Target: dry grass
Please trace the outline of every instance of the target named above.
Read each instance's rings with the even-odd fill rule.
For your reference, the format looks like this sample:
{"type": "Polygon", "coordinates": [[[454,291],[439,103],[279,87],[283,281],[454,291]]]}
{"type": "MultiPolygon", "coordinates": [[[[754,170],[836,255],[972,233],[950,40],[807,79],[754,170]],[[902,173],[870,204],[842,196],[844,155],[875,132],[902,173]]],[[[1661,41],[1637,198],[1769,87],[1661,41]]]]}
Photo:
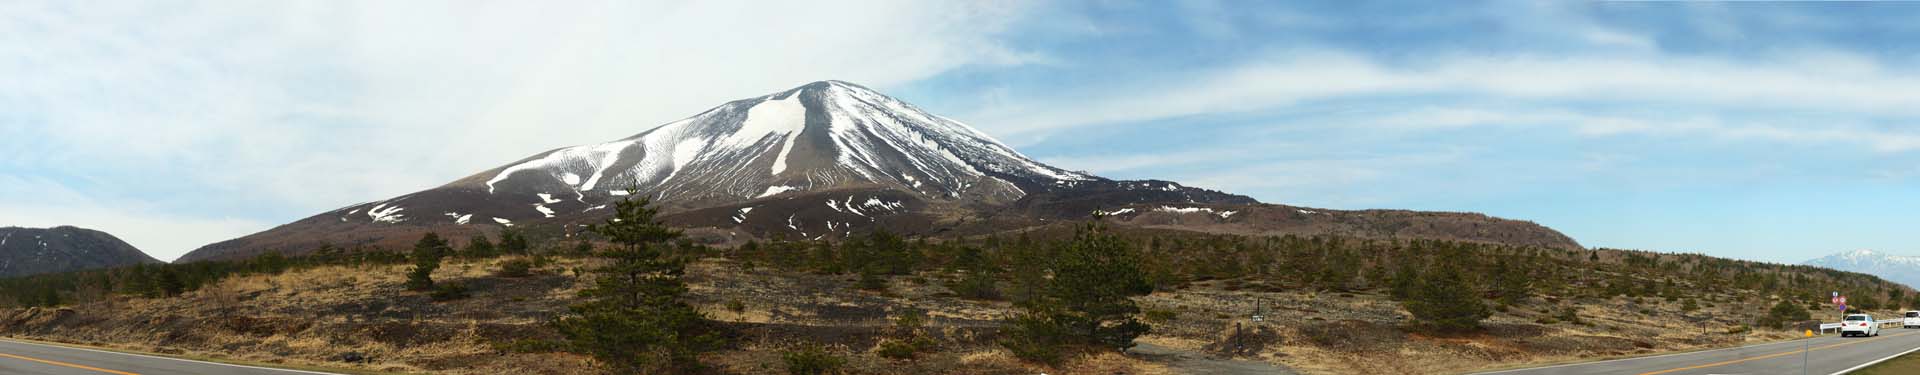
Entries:
{"type": "MultiPolygon", "coordinates": [[[[403,288],[405,266],[325,267],[274,275],[231,278],[175,299],[120,298],[61,309],[0,310],[0,333],[13,336],[189,356],[278,364],[347,367],[359,370],[456,374],[598,374],[588,358],[570,354],[501,352],[495,344],[521,339],[555,339],[543,323],[563,314],[581,286],[570,270],[591,265],[580,259],[558,259],[529,278],[494,277],[498,260],[450,263],[435,273],[436,281],[466,283],[474,291],[471,299],[439,303],[403,288]],[[347,351],[371,357],[370,362],[349,364],[338,360],[347,351]]],[[[1788,332],[1763,330],[1746,334],[1726,334],[1726,329],[1755,316],[1746,306],[1771,306],[1771,297],[1726,294],[1701,300],[1702,311],[1682,312],[1681,301],[1553,298],[1510,307],[1487,321],[1485,332],[1461,336],[1433,336],[1405,326],[1406,312],[1383,296],[1364,292],[1328,293],[1211,281],[1138,299],[1143,308],[1169,316],[1140,341],[1165,347],[1284,365],[1308,374],[1445,373],[1645,355],[1789,339],[1788,332]],[[1538,323],[1568,308],[1576,309],[1583,323],[1538,323]],[[1248,320],[1256,302],[1264,308],[1265,322],[1248,320]],[[1245,331],[1231,342],[1236,323],[1245,331]]],[[[742,269],[731,261],[709,260],[693,263],[688,272],[694,305],[733,329],[738,346],[703,358],[730,374],[784,374],[782,353],[800,343],[820,343],[848,360],[848,372],[858,374],[1159,374],[1176,372],[1165,363],[1105,352],[1049,369],[1021,362],[992,343],[998,320],[1014,311],[1008,303],[957,299],[935,275],[893,278],[885,292],[856,290],[853,277],[742,269]],[[879,358],[872,350],[881,341],[901,334],[888,318],[907,307],[928,311],[926,328],[917,333],[937,340],[937,348],[910,361],[879,358]]]]}

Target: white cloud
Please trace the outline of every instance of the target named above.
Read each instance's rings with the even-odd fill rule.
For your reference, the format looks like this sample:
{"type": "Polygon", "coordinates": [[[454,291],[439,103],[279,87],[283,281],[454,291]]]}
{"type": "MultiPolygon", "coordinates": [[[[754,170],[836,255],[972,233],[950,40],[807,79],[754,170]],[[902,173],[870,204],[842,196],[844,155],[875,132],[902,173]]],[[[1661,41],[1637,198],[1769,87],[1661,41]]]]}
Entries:
{"type": "MultiPolygon", "coordinates": [[[[123,2],[119,3],[13,2],[0,5],[0,91],[0,170],[59,171],[108,179],[162,173],[193,195],[127,191],[122,199],[154,198],[189,208],[211,200],[251,202],[302,214],[426,188],[551,148],[625,137],[728,101],[824,79],[843,79],[883,88],[969,65],[1013,65],[1047,61],[1049,57],[1002,46],[1000,33],[1027,12],[1023,3],[835,1],[792,3],[747,1],[499,3],[366,1],[362,2],[123,2]]],[[[202,244],[230,237],[225,232],[204,228],[179,233],[202,244]]],[[[176,212],[152,221],[225,216],[232,212],[176,212]]],[[[89,226],[88,217],[75,215],[68,224],[89,226]]],[[[0,211],[23,212],[11,202],[0,211]]],[[[269,217],[274,223],[299,217],[269,217]]]]}
{"type": "MultiPolygon", "coordinates": [[[[1920,74],[1882,69],[1865,58],[1832,51],[1782,56],[1774,62],[1751,62],[1712,58],[1668,57],[1490,55],[1445,57],[1394,64],[1335,50],[1302,50],[1208,71],[1172,83],[1120,84],[1085,91],[1116,94],[1067,95],[1071,103],[1046,100],[1006,101],[1014,104],[982,109],[968,118],[990,127],[989,131],[1015,139],[1030,133],[1044,134],[1082,126],[1165,119],[1181,116],[1285,108],[1306,101],[1368,96],[1434,95],[1509,101],[1596,102],[1628,104],[1691,105],[1701,111],[1796,111],[1846,113],[1855,116],[1920,116],[1920,74]]],[[[1600,133],[1626,131],[1636,127],[1673,124],[1592,123],[1588,130],[1600,133]]]]}

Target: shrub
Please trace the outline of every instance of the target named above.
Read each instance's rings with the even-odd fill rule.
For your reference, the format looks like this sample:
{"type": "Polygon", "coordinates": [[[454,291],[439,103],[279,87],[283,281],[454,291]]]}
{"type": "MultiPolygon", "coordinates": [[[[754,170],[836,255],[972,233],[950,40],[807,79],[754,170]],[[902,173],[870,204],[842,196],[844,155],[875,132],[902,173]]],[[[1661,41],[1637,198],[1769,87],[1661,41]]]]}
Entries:
{"type": "Polygon", "coordinates": [[[430,297],[433,301],[440,302],[449,301],[467,298],[470,296],[468,289],[465,285],[455,282],[437,284],[430,293],[430,297]]]}
{"type": "Polygon", "coordinates": [[[1555,317],[1558,320],[1567,322],[1573,324],[1578,324],[1582,323],[1577,313],[1576,309],[1569,307],[1561,312],[1560,314],[1555,317]]]}
{"type": "Polygon", "coordinates": [[[858,288],[863,290],[878,291],[886,289],[886,279],[880,276],[877,270],[870,267],[864,269],[859,273],[858,288]]]}
{"type": "Polygon", "coordinates": [[[503,261],[495,273],[497,276],[514,278],[531,276],[532,262],[526,259],[519,258],[503,261]]]}
{"type": "Polygon", "coordinates": [[[897,340],[887,340],[880,343],[879,347],[876,353],[880,357],[892,359],[911,359],[915,356],[917,349],[910,343],[897,340]]]}
{"type": "Polygon", "coordinates": [[[819,375],[840,373],[846,362],[846,359],[828,352],[817,344],[808,344],[794,350],[789,351],[783,354],[783,359],[788,373],[795,375],[819,375]]]}
{"type": "Polygon", "coordinates": [[[738,300],[732,300],[727,303],[726,308],[730,311],[736,313],[743,313],[746,307],[742,301],[738,300]]]}
{"type": "Polygon", "coordinates": [[[1144,312],[1144,318],[1148,321],[1156,323],[1163,323],[1174,320],[1178,316],[1178,312],[1170,309],[1149,309],[1144,312]]]}
{"type": "Polygon", "coordinates": [[[1771,308],[1766,316],[1760,319],[1757,323],[1762,326],[1778,328],[1794,322],[1809,320],[1811,316],[1809,312],[1801,309],[1793,303],[1783,300],[1771,308]]]}
{"type": "Polygon", "coordinates": [[[925,325],[928,318],[926,311],[924,310],[912,308],[904,308],[899,310],[894,318],[894,322],[895,328],[900,335],[909,336],[914,335],[925,325]]]}
{"type": "Polygon", "coordinates": [[[982,272],[969,272],[958,280],[947,285],[949,289],[953,290],[956,294],[963,298],[979,300],[998,300],[1002,298],[1000,291],[996,288],[995,281],[992,276],[982,272]]]}

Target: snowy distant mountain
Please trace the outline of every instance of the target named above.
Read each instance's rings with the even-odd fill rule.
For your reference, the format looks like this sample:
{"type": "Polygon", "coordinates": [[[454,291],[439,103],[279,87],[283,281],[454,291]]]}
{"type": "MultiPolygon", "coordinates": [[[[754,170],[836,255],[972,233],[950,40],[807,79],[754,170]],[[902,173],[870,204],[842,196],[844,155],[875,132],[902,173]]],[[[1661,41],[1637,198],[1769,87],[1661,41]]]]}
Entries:
{"type": "Polygon", "coordinates": [[[1871,274],[1887,280],[1911,286],[1920,286],[1920,256],[1906,256],[1889,254],[1863,249],[1835,254],[1807,261],[1802,264],[1829,268],[1837,270],[1871,274]]]}
{"type": "Polygon", "coordinates": [[[651,193],[658,199],[687,204],[716,200],[733,201],[854,185],[884,185],[935,197],[963,197],[1017,199],[1030,190],[1090,180],[1090,176],[1043,165],[966,125],[925,112],[913,106],[847,82],[823,81],[768,95],[731,102],[689,118],[670,123],[619,141],[558,149],[456,182],[451,186],[485,188],[489,194],[550,195],[545,200],[603,198],[632,187],[651,193]]]}
{"type": "Polygon", "coordinates": [[[104,232],[67,226],[52,228],[31,228],[9,227],[0,228],[0,277],[7,277],[114,267],[144,263],[161,263],[121,240],[104,232]]]}
{"type": "Polygon", "coordinates": [[[975,234],[1088,217],[1094,212],[1131,212],[1116,220],[1148,226],[1168,226],[1237,233],[1321,233],[1327,231],[1384,237],[1442,238],[1577,247],[1570,239],[1541,226],[1465,214],[1319,211],[1319,216],[1298,214],[1296,209],[1261,205],[1251,198],[1161,181],[1117,181],[1045,165],[971,127],[849,82],[823,81],[730,103],[611,142],[567,147],[543,152],[421,192],[344,207],[250,236],[208,245],[182,257],[183,261],[242,258],[268,251],[302,253],[320,245],[402,247],[428,230],[455,236],[492,232],[508,225],[565,236],[580,224],[605,219],[608,204],[634,193],[652,198],[670,225],[709,229],[699,239],[715,242],[774,236],[796,239],[832,239],[878,229],[910,234],[975,234]],[[1179,215],[1208,212],[1183,221],[1179,215]]]}

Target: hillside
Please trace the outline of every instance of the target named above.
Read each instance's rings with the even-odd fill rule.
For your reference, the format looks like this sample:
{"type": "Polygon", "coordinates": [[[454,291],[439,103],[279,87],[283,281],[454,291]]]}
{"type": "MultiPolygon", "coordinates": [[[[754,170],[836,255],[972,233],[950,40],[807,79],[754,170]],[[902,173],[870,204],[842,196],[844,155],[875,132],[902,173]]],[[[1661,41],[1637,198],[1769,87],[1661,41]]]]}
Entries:
{"type": "Polygon", "coordinates": [[[608,203],[634,195],[652,198],[675,226],[701,229],[699,242],[734,244],[777,237],[834,240],[882,230],[911,235],[980,235],[1086,218],[1094,212],[1142,212],[1141,226],[1239,234],[1332,234],[1385,239],[1420,238],[1579,248],[1576,242],[1544,226],[1474,214],[1412,212],[1312,210],[1261,203],[1249,197],[1158,180],[1115,180],[1050,166],[1026,156],[977,129],[859,85],[840,81],[820,81],[773,93],[735,101],[610,142],[564,147],[539,153],[432,188],[396,197],[346,206],[254,234],[207,245],[182,257],[179,261],[238,260],[269,252],[303,255],[325,245],[401,248],[428,230],[457,237],[496,233],[506,227],[565,236],[584,224],[606,219],[608,203]],[[1246,213],[1217,215],[1218,220],[1171,220],[1144,213],[1160,206],[1180,212],[1246,213]]]}
{"type": "Polygon", "coordinates": [[[105,232],[68,226],[50,228],[32,228],[10,227],[0,228],[0,277],[8,277],[116,267],[141,263],[156,263],[160,262],[114,236],[105,232]]]}
{"type": "MultiPolygon", "coordinates": [[[[1866,275],[1817,268],[1627,250],[1580,250],[1433,240],[1378,240],[1339,236],[1252,236],[1119,226],[1115,233],[1136,250],[1156,292],[1135,299],[1151,328],[1139,349],[1273,364],[1310,374],[1452,373],[1524,364],[1648,354],[1784,339],[1796,322],[1769,317],[1767,306],[1819,309],[1829,289],[1859,296],[1899,296],[1869,308],[1879,313],[1912,303],[1913,290],[1866,275]],[[1440,268],[1459,268],[1492,314],[1471,334],[1436,334],[1418,326],[1395,292],[1397,280],[1420,280],[1440,268]]],[[[201,262],[133,272],[123,270],[0,280],[0,291],[29,291],[51,284],[69,302],[65,306],[0,309],[0,334],[161,352],[373,370],[456,374],[525,373],[601,373],[586,357],[554,351],[558,335],[545,323],[565,312],[602,258],[580,256],[575,242],[536,240],[533,252],[547,261],[522,278],[498,273],[507,258],[456,258],[433,277],[470,288],[471,297],[436,303],[428,294],[404,289],[405,257],[370,249],[335,249],[313,258],[263,258],[245,262],[201,262]],[[134,290],[106,291],[59,287],[75,280],[125,279],[158,273],[182,274],[188,287],[175,298],[134,290]]],[[[928,242],[878,234],[843,242],[773,241],[719,249],[683,242],[674,252],[696,259],[687,271],[692,304],[728,330],[729,347],[701,358],[726,374],[785,374],[782,355],[816,344],[846,361],[853,374],[1188,373],[1178,356],[1101,354],[1051,368],[1019,361],[994,343],[1016,302],[1033,292],[1034,259],[1043,259],[1078,230],[1063,222],[1024,231],[928,242]],[[881,347],[912,336],[930,340],[912,361],[882,357],[881,347]],[[878,286],[867,286],[860,261],[900,271],[878,274],[878,286]],[[926,311],[920,328],[900,328],[897,318],[913,310],[926,311]]]]}

